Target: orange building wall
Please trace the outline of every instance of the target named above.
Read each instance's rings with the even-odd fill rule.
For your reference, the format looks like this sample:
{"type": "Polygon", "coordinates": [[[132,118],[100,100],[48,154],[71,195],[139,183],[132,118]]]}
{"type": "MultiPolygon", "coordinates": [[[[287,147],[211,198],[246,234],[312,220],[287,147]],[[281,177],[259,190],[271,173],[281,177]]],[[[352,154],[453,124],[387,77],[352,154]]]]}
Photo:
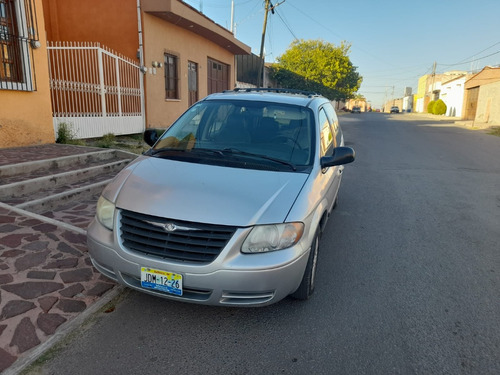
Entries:
{"type": "Polygon", "coordinates": [[[188,60],[198,64],[198,98],[201,99],[207,95],[207,56],[230,66],[229,73],[229,88],[234,88],[234,55],[223,48],[194,33],[164,21],[159,18],[149,14],[143,14],[144,44],[144,63],[148,70],[146,74],[146,99],[147,127],[165,128],[171,125],[174,120],[188,108],[188,60]],[[165,100],[165,87],[164,68],[156,68],[156,74],[151,74],[149,70],[152,66],[152,61],[164,62],[164,53],[170,53],[179,57],[179,86],[180,100],[165,100]]]}
{"type": "MultiPolygon", "coordinates": [[[[230,66],[229,88],[234,88],[234,55],[227,50],[194,33],[147,13],[142,13],[142,21],[144,53],[144,64],[147,69],[152,68],[152,61],[164,62],[164,53],[168,52],[180,57],[179,85],[180,100],[165,100],[164,68],[157,68],[154,75],[148,70],[145,76],[146,127],[167,127],[188,108],[188,91],[187,87],[188,61],[198,62],[199,100],[207,95],[207,56],[230,66]]],[[[137,55],[139,44],[137,12],[137,0],[42,0],[46,19],[47,37],[48,41],[76,41],[97,42],[138,62],[137,55]]]]}
{"type": "Polygon", "coordinates": [[[137,60],[137,52],[139,45],[137,10],[137,0],[43,0],[43,4],[47,33],[47,41],[65,41],[98,42],[107,47],[132,59],[137,60]]]}
{"type": "Polygon", "coordinates": [[[35,3],[41,47],[33,51],[34,65],[37,89],[37,91],[29,92],[10,90],[0,90],[0,148],[23,146],[40,144],[55,143],[55,138],[52,117],[46,45],[44,20],[42,12],[42,5],[41,0],[35,0],[35,3]]]}

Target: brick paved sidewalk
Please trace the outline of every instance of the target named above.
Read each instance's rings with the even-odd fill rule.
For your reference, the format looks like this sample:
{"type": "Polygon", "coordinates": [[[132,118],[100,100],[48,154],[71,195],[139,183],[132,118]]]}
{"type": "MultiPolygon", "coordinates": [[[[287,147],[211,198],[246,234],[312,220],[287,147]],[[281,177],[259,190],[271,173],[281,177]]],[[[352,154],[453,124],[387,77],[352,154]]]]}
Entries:
{"type": "Polygon", "coordinates": [[[25,216],[0,206],[0,362],[0,370],[6,369],[24,353],[48,339],[60,325],[70,320],[83,311],[99,297],[116,285],[100,275],[91,265],[86,246],[86,237],[83,231],[77,232],[30,217],[25,216]]]}
{"type": "MultiPolygon", "coordinates": [[[[0,372],[16,366],[37,351],[40,347],[92,306],[107,292],[116,288],[116,284],[103,276],[92,267],[86,245],[86,229],[94,216],[97,197],[93,197],[87,200],[38,215],[21,210],[0,202],[0,372]]],[[[22,148],[0,149],[0,166],[5,165],[52,158],[95,151],[95,148],[54,144],[22,148]]]]}

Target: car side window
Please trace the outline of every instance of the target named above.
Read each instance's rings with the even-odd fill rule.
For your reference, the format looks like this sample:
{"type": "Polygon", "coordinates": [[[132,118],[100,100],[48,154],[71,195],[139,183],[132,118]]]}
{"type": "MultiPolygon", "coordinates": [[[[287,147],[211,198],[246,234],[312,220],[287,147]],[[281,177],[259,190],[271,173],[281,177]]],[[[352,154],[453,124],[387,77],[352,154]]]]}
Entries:
{"type": "Polygon", "coordinates": [[[334,147],[334,136],[332,132],[328,118],[324,108],[321,108],[319,112],[319,117],[318,115],[320,127],[320,136],[321,156],[332,156],[334,147]]]}
{"type": "Polygon", "coordinates": [[[332,106],[328,104],[323,106],[332,127],[335,139],[335,147],[340,146],[342,143],[342,133],[341,129],[339,125],[338,118],[332,106]]]}
{"type": "Polygon", "coordinates": [[[160,139],[154,147],[156,149],[166,148],[183,149],[191,149],[195,142],[207,107],[202,105],[193,106],[187,110],[185,114],[172,125],[169,132],[164,132],[160,139]]]}

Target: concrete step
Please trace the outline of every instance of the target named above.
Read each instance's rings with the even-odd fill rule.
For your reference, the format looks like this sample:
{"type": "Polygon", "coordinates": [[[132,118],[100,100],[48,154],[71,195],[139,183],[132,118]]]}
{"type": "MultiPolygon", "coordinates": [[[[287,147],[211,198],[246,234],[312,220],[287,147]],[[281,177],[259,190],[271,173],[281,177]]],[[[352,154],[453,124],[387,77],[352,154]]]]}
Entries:
{"type": "Polygon", "coordinates": [[[5,202],[9,199],[26,197],[29,198],[35,194],[57,192],[80,186],[88,181],[92,181],[96,179],[100,176],[107,175],[113,177],[131,161],[126,159],[124,160],[112,161],[105,164],[72,170],[60,173],[50,174],[42,177],[38,177],[30,179],[26,179],[5,185],[0,185],[0,200],[5,202]]]}
{"type": "Polygon", "coordinates": [[[107,165],[110,161],[125,160],[129,160],[134,159],[138,155],[118,150],[106,149],[105,150],[85,153],[56,158],[39,160],[0,166],[0,186],[9,184],[25,180],[31,180],[38,177],[44,177],[48,175],[57,174],[67,171],[71,171],[90,166],[107,165]]]}
{"type": "Polygon", "coordinates": [[[115,175],[138,155],[116,150],[105,150],[96,152],[43,160],[0,167],[0,202],[32,212],[41,214],[45,212],[57,212],[59,208],[73,205],[77,205],[81,202],[98,197],[103,188],[110,182],[115,175]]]}

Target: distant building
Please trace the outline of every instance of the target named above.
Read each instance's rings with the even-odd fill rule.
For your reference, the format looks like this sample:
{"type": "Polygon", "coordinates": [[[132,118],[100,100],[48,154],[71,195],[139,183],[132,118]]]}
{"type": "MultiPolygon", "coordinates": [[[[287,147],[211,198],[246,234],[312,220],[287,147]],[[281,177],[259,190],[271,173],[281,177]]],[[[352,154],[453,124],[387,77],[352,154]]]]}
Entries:
{"type": "Polygon", "coordinates": [[[500,67],[485,67],[483,70],[476,74],[466,81],[464,86],[465,90],[465,95],[463,109],[463,119],[470,120],[487,125],[490,124],[500,124],[500,67]]]}
{"type": "Polygon", "coordinates": [[[368,110],[368,105],[366,101],[366,99],[350,99],[346,101],[345,106],[348,110],[352,110],[353,107],[360,107],[361,112],[367,112],[368,110]]]}
{"type": "Polygon", "coordinates": [[[415,111],[427,113],[427,106],[430,101],[435,101],[441,98],[442,82],[448,82],[456,78],[462,77],[467,72],[459,71],[451,71],[446,73],[438,74],[431,74],[425,75],[419,78],[417,94],[415,96],[415,111]]]}
{"type": "Polygon", "coordinates": [[[446,116],[457,117],[461,117],[462,113],[464,94],[464,85],[466,80],[469,76],[466,74],[456,77],[454,77],[448,80],[443,80],[441,86],[441,90],[440,97],[444,102],[446,104],[447,108],[446,116]]]}

